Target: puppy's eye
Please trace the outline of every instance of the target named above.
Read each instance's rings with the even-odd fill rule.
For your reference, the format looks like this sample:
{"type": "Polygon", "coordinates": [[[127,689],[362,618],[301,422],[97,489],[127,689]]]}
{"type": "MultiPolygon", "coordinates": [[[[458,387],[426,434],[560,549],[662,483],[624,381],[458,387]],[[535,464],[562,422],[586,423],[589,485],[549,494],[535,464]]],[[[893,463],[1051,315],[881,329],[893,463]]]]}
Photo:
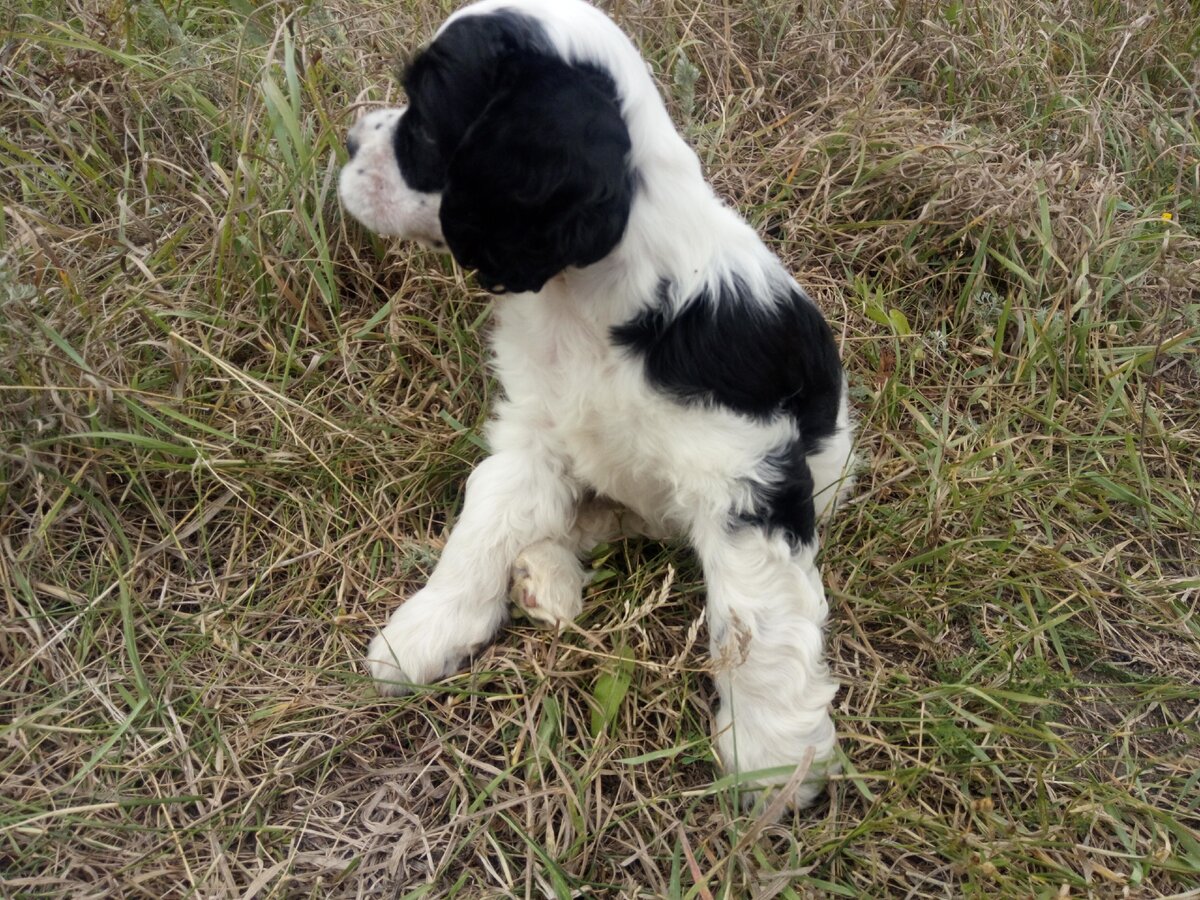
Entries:
{"type": "Polygon", "coordinates": [[[423,122],[419,120],[413,120],[408,123],[408,128],[412,137],[418,141],[425,144],[435,144],[435,138],[423,122]]]}

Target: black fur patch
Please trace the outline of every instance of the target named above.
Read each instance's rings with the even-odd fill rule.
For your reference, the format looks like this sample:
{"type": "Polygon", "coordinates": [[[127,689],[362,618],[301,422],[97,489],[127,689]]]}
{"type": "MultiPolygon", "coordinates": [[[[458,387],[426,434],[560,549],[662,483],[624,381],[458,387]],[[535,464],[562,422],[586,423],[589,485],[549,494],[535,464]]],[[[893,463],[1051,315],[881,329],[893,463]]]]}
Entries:
{"type": "Polygon", "coordinates": [[[709,400],[756,418],[769,418],[782,412],[795,418],[809,447],[834,431],[839,407],[842,370],[832,332],[819,309],[799,289],[791,288],[768,300],[751,297],[745,283],[736,276],[713,292],[703,292],[686,300],[673,314],[669,282],[660,284],[658,302],[612,332],[613,341],[643,357],[650,382],[684,400],[709,400]]]}
{"type": "Polygon", "coordinates": [[[765,460],[777,477],[756,493],[756,510],[738,516],[739,521],[781,529],[792,541],[810,542],[815,534],[813,483],[805,458],[836,430],[843,375],[833,335],[820,310],[799,290],[790,286],[766,301],[750,296],[746,283],[735,277],[715,290],[691,297],[673,312],[670,283],[660,283],[658,301],[632,320],[612,330],[612,341],[642,357],[649,382],[685,402],[711,402],[763,421],[783,414],[795,420],[801,437],[765,460]]]}
{"type": "Polygon", "coordinates": [[[493,292],[535,291],[568,266],[587,266],[602,259],[619,243],[627,220],[636,182],[629,167],[630,142],[613,79],[595,66],[568,63],[552,52],[538,22],[518,14],[504,12],[458,19],[413,63],[406,78],[411,104],[397,131],[397,153],[405,180],[417,190],[442,191],[440,218],[447,245],[462,266],[477,269],[480,283],[493,292]]]}
{"type": "Polygon", "coordinates": [[[794,548],[799,543],[810,543],[815,539],[816,523],[814,496],[814,481],[806,460],[806,452],[802,441],[794,441],[767,457],[765,461],[775,479],[754,487],[754,509],[734,515],[738,523],[764,526],[782,532],[794,548]]]}
{"type": "Polygon", "coordinates": [[[552,51],[542,26],[534,19],[507,9],[492,14],[463,17],[447,26],[436,40],[416,55],[402,76],[410,104],[395,133],[397,162],[406,181],[414,190],[440,193],[446,186],[450,161],[466,133],[495,96],[503,69],[514,59],[526,54],[546,55],[552,51]]]}

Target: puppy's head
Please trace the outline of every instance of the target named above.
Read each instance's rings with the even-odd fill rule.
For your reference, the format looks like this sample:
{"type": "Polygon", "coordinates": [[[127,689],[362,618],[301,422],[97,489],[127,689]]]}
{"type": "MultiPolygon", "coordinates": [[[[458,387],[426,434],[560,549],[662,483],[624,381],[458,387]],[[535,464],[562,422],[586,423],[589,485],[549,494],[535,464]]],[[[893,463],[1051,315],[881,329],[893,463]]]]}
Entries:
{"type": "Polygon", "coordinates": [[[404,81],[409,100],[407,108],[370,112],[350,130],[347,142],[351,158],[340,176],[339,195],[347,211],[371,230],[449,248],[462,266],[477,269],[480,283],[494,293],[536,291],[565,268],[591,265],[606,256],[621,240],[634,188],[629,165],[630,142],[613,79],[598,67],[562,59],[536,19],[506,10],[454,18],[408,67],[404,81]]]}

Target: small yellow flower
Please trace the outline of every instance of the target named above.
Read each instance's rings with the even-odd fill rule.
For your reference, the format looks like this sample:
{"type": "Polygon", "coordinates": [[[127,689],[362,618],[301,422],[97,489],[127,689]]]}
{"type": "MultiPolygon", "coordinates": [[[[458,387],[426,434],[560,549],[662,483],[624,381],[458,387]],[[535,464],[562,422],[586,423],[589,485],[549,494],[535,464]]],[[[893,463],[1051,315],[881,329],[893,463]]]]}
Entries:
{"type": "Polygon", "coordinates": [[[1172,221],[1173,217],[1173,213],[1169,212],[1163,212],[1161,215],[1162,220],[1167,221],[1172,221]]]}

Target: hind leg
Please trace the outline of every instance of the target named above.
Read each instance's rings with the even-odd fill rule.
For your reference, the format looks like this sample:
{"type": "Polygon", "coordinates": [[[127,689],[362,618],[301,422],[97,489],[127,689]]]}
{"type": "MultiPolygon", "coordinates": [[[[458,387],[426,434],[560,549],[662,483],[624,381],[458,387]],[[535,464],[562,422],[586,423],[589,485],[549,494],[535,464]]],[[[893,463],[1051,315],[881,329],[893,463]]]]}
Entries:
{"type": "Polygon", "coordinates": [[[546,539],[528,546],[519,553],[511,569],[509,599],[533,620],[552,626],[559,626],[573,621],[582,610],[582,594],[586,581],[584,568],[572,547],[562,540],[546,539]]]}
{"type": "Polygon", "coordinates": [[[662,537],[662,530],[652,528],[639,516],[603,498],[591,498],[580,503],[574,526],[565,537],[546,539],[527,546],[518,555],[511,569],[509,596],[531,619],[556,627],[573,621],[582,610],[582,595],[588,576],[579,558],[589,554],[598,544],[635,535],[662,537]]]}

